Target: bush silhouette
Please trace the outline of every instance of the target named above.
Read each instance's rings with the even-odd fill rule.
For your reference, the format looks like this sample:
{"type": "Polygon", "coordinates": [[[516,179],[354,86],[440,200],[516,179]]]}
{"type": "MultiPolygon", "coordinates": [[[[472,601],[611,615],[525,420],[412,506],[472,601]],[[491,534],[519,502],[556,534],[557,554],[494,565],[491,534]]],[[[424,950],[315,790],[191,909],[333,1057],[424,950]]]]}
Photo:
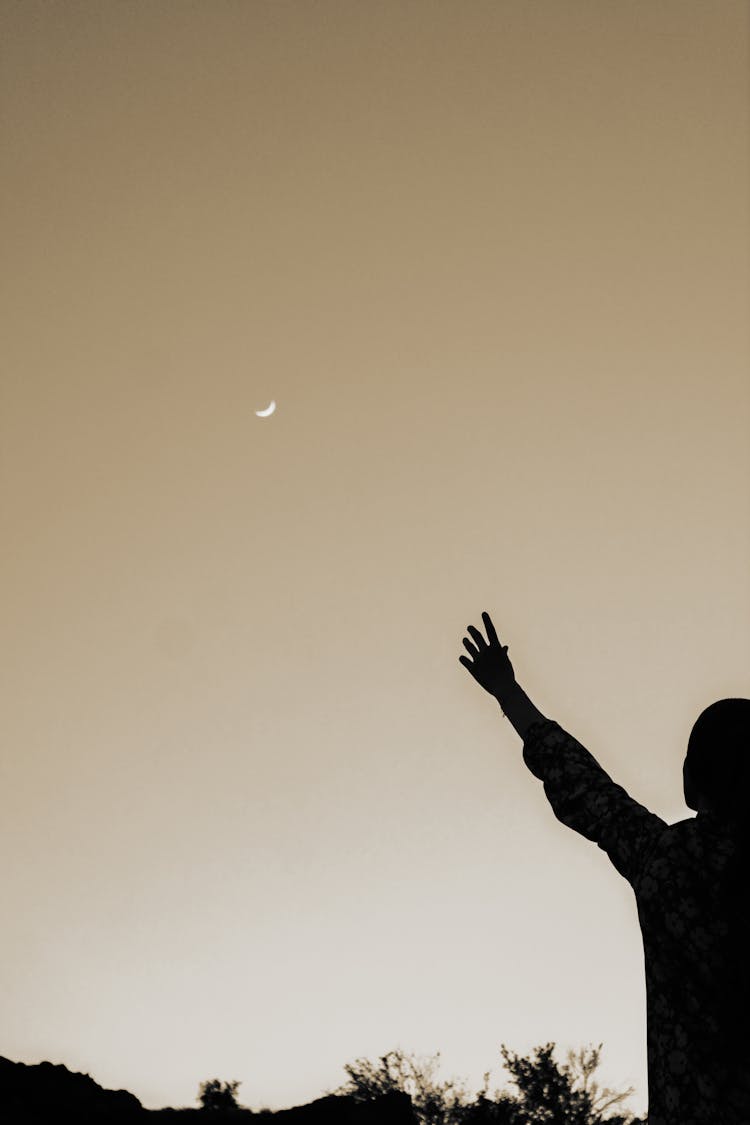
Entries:
{"type": "Polygon", "coordinates": [[[201,1103],[201,1109],[209,1111],[236,1109],[240,1108],[236,1098],[237,1090],[241,1082],[235,1080],[223,1083],[218,1079],[213,1079],[201,1083],[198,1099],[201,1103]]]}
{"type": "Polygon", "coordinates": [[[558,1064],[554,1057],[555,1043],[546,1043],[525,1056],[512,1052],[503,1044],[500,1052],[514,1088],[489,1092],[489,1072],[485,1073],[483,1086],[473,1099],[469,1096],[463,1084],[454,1080],[439,1081],[435,1074],[441,1053],[420,1060],[398,1048],[373,1061],[362,1057],[344,1066],[349,1081],[334,1092],[347,1095],[356,1101],[369,1101],[398,1090],[410,1095],[419,1125],[646,1125],[641,1119],[622,1111],[622,1103],[633,1093],[632,1089],[617,1091],[601,1086],[593,1078],[600,1061],[601,1045],[568,1052],[566,1063],[558,1064]]]}
{"type": "Polygon", "coordinates": [[[348,1096],[357,1101],[368,1101],[393,1092],[405,1093],[410,1096],[419,1125],[459,1125],[463,1120],[463,1111],[469,1103],[469,1098],[462,1084],[452,1080],[440,1082],[434,1074],[439,1064],[440,1054],[421,1059],[396,1047],[375,1061],[359,1058],[344,1066],[349,1081],[334,1092],[348,1096]]]}

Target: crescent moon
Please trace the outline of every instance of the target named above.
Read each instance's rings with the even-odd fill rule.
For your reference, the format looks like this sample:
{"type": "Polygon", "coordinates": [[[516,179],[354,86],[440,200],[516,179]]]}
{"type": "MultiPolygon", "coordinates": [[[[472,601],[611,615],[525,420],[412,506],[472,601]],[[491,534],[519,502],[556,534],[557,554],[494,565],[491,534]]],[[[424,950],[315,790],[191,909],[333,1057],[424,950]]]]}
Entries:
{"type": "Polygon", "coordinates": [[[272,400],[269,406],[265,410],[255,411],[255,414],[260,417],[265,417],[269,416],[274,413],[276,407],[276,403],[272,400]]]}

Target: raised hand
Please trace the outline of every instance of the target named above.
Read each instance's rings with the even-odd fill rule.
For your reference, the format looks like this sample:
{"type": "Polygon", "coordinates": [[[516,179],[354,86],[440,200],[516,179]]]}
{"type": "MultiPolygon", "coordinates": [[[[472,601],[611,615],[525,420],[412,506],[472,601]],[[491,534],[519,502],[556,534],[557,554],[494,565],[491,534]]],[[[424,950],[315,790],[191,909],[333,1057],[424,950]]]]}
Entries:
{"type": "Polygon", "coordinates": [[[479,684],[489,693],[497,697],[515,682],[514,670],[507,654],[508,645],[500,645],[495,628],[488,613],[483,611],[482,617],[487,633],[487,641],[479,630],[470,624],[467,628],[474,640],[474,644],[464,637],[463,644],[473,659],[463,656],[459,657],[459,662],[463,664],[479,684]]]}

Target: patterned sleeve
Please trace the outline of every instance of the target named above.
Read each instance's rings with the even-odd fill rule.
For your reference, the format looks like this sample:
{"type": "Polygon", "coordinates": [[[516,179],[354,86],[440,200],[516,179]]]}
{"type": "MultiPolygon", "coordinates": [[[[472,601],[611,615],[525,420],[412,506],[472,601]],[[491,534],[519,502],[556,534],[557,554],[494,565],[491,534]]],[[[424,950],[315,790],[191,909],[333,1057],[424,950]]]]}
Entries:
{"type": "Polygon", "coordinates": [[[664,821],[630,797],[624,789],[615,783],[585,748],[551,719],[532,723],[525,735],[523,753],[524,761],[533,774],[543,781],[546,795],[558,820],[596,843],[609,857],[616,869],[635,888],[649,853],[668,826],[664,821]]]}

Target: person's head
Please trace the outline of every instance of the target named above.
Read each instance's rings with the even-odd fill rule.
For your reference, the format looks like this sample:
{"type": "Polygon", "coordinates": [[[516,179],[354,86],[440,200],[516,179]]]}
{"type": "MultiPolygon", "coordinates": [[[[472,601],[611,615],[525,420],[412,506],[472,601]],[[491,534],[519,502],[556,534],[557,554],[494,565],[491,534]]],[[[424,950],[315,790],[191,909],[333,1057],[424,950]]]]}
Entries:
{"type": "Polygon", "coordinates": [[[726,698],[709,705],[699,716],[692,729],[683,768],[683,782],[686,805],[696,811],[709,811],[729,816],[735,815],[750,802],[750,698],[726,698]]]}

